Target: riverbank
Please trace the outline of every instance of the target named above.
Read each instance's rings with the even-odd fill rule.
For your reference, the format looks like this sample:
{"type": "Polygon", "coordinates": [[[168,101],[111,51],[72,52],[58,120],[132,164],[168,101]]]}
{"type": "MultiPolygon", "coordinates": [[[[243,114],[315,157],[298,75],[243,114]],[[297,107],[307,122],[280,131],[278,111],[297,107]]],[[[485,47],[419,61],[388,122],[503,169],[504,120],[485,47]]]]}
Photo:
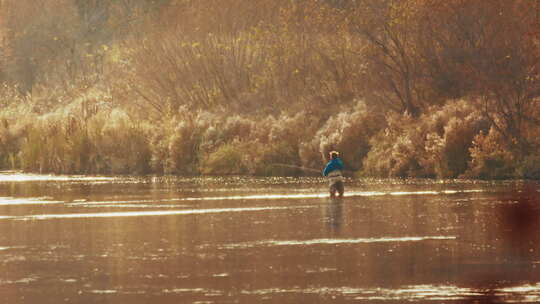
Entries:
{"type": "MultiPolygon", "coordinates": [[[[417,118],[390,113],[385,116],[374,117],[362,101],[325,120],[302,112],[295,115],[261,116],[224,115],[209,111],[188,112],[185,108],[159,121],[135,118],[120,107],[101,106],[91,115],[83,119],[76,114],[85,109],[86,103],[74,103],[45,114],[0,111],[3,122],[0,126],[0,168],[21,170],[28,172],[66,174],[158,174],[205,175],[296,176],[306,174],[300,167],[317,169],[323,166],[327,150],[338,150],[348,167],[359,176],[386,177],[477,178],[485,179],[540,178],[540,149],[531,149],[529,154],[520,156],[506,148],[505,140],[482,116],[472,105],[462,100],[439,107],[417,118]]],[[[536,148],[538,137],[530,137],[536,148]]]]}

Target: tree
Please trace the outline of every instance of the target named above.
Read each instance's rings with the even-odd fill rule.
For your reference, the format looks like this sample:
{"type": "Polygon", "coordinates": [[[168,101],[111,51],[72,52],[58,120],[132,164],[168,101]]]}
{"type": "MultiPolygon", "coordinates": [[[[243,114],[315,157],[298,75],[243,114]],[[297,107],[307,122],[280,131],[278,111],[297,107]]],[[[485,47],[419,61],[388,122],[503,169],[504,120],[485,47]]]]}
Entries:
{"type": "Polygon", "coordinates": [[[170,110],[175,111],[183,104],[196,108],[205,108],[211,106],[226,106],[239,110],[258,107],[255,103],[258,92],[255,86],[256,76],[266,58],[253,38],[253,28],[259,21],[261,5],[271,4],[271,1],[251,2],[247,3],[242,0],[229,1],[226,8],[219,6],[215,0],[194,1],[190,0],[176,2],[160,12],[159,18],[149,19],[143,37],[134,37],[125,43],[117,70],[124,84],[122,93],[135,93],[132,100],[136,101],[138,105],[161,116],[170,110]]]}
{"type": "Polygon", "coordinates": [[[352,9],[349,17],[351,30],[361,36],[368,45],[360,54],[367,62],[366,80],[373,89],[372,98],[378,99],[388,107],[398,112],[407,112],[414,116],[420,115],[422,103],[419,81],[421,74],[421,69],[417,61],[416,44],[418,40],[418,27],[415,17],[416,1],[410,0],[366,0],[357,2],[352,9]]]}
{"type": "Polygon", "coordinates": [[[4,4],[7,14],[5,24],[7,29],[6,42],[9,53],[10,59],[5,68],[10,81],[16,83],[23,93],[30,92],[36,83],[47,78],[50,70],[56,70],[58,65],[62,66],[62,56],[73,38],[75,19],[74,12],[70,0],[38,0],[36,1],[11,1],[4,4]]]}
{"type": "Polygon", "coordinates": [[[538,38],[533,29],[538,25],[537,11],[531,8],[531,1],[523,0],[515,1],[495,0],[491,1],[473,0],[459,0],[445,1],[425,0],[422,7],[424,27],[433,38],[433,45],[429,48],[423,47],[423,57],[428,59],[432,71],[439,71],[439,79],[451,79],[450,86],[447,91],[454,90],[454,95],[465,95],[478,100],[485,115],[496,129],[507,139],[510,147],[519,155],[527,154],[530,149],[530,144],[525,137],[526,131],[531,124],[540,125],[540,117],[536,117],[532,114],[539,104],[540,90],[540,46],[538,38]]]}

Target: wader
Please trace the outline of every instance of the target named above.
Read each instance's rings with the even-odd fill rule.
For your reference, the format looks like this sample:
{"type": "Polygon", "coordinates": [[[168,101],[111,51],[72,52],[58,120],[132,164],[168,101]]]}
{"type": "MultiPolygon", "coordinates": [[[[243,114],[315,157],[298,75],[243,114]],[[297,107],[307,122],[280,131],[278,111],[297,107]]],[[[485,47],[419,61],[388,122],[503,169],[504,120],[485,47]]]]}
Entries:
{"type": "Polygon", "coordinates": [[[334,170],[328,174],[329,184],[329,189],[330,195],[331,197],[335,197],[337,191],[339,197],[342,197],[344,193],[343,175],[342,174],[341,170],[334,170]]]}

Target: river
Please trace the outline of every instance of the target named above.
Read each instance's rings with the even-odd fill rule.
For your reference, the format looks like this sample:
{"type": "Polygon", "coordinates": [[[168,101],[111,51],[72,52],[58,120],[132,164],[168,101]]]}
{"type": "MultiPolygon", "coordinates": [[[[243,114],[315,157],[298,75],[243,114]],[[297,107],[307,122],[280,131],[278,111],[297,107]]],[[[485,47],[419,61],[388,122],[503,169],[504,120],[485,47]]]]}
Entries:
{"type": "Polygon", "coordinates": [[[341,199],[330,199],[326,192],[326,182],[322,178],[182,177],[117,177],[61,176],[0,172],[0,303],[116,303],[394,303],[540,303],[540,207],[538,182],[511,181],[351,179],[346,181],[346,196],[341,199]]]}

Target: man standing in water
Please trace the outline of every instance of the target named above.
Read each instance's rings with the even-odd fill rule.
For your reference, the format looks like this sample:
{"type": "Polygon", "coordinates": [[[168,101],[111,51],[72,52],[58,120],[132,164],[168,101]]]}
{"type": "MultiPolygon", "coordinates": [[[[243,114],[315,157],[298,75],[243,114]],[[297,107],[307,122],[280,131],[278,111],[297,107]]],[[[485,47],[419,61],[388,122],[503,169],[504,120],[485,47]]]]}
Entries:
{"type": "Polygon", "coordinates": [[[338,193],[339,197],[343,197],[344,191],[343,177],[343,173],[344,165],[342,161],[339,157],[339,153],[336,151],[331,151],[329,155],[330,155],[330,160],[327,164],[323,171],[323,176],[329,177],[329,189],[331,197],[335,197],[336,193],[338,193]]]}

